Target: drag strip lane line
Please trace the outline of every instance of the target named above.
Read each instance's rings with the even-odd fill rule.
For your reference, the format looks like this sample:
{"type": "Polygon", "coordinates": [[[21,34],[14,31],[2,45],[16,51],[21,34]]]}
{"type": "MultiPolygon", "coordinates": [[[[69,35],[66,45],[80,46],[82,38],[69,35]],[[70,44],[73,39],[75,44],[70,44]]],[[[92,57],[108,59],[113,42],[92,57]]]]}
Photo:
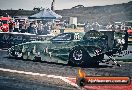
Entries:
{"type": "MultiPolygon", "coordinates": [[[[0,71],[2,71],[14,73],[24,74],[36,76],[45,76],[51,78],[49,77],[59,79],[61,79],[59,78],[63,76],[60,76],[50,75],[37,73],[29,72],[21,71],[8,69],[0,68],[0,71]]],[[[65,78],[67,77],[62,77],[65,78]]]]}
{"type": "Polygon", "coordinates": [[[79,89],[80,89],[78,85],[67,79],[68,78],[70,77],[65,77],[53,75],[42,74],[38,73],[28,72],[15,70],[9,69],[0,68],[0,71],[8,72],[13,73],[24,74],[28,75],[39,76],[43,77],[44,76],[49,78],[60,79],[69,84],[73,86],[78,88],[79,89]]]}
{"type": "Polygon", "coordinates": [[[76,84],[69,80],[65,78],[60,78],[60,79],[69,84],[73,86],[78,88],[79,89],[81,88],[76,84]]]}

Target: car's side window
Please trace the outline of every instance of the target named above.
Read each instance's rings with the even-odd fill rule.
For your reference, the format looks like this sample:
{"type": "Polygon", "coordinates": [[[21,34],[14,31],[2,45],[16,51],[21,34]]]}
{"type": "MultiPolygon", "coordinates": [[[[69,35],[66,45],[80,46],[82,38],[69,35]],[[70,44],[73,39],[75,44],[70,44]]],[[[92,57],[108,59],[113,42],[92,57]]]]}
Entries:
{"type": "Polygon", "coordinates": [[[86,32],[83,38],[84,40],[92,38],[98,38],[102,36],[104,34],[100,32],[95,30],[91,30],[91,31],[86,32]]]}
{"type": "Polygon", "coordinates": [[[53,41],[60,40],[58,41],[62,40],[60,41],[67,40],[71,40],[71,34],[62,34],[56,37],[57,38],[52,39],[53,41]]]}

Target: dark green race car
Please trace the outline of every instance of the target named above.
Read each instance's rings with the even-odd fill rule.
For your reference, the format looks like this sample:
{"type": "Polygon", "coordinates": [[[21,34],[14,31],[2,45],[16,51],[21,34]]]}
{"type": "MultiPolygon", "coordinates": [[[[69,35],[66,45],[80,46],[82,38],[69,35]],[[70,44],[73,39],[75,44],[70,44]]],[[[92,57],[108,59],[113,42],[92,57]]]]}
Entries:
{"type": "Polygon", "coordinates": [[[74,66],[94,65],[99,65],[99,62],[103,60],[104,56],[104,53],[108,51],[109,50],[108,41],[108,36],[107,36],[100,32],[94,30],[86,33],[71,33],[73,32],[58,34],[60,35],[56,36],[49,40],[41,41],[34,41],[21,44],[13,46],[7,50],[10,57],[21,58],[27,60],[39,61],[43,61],[59,63],[68,64],[74,66]]]}

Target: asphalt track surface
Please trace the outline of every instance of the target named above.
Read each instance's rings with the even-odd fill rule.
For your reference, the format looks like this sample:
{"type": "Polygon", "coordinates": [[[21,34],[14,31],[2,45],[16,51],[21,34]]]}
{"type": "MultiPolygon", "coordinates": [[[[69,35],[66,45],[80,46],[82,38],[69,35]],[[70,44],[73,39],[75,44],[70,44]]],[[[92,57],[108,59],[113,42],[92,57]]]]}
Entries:
{"type": "MultiPolygon", "coordinates": [[[[66,65],[60,64],[51,63],[43,62],[44,63],[37,62],[27,61],[12,59],[7,58],[7,52],[2,50],[0,50],[0,90],[78,90],[83,89],[85,88],[78,88],[78,87],[75,83],[75,78],[77,75],[78,71],[78,67],[74,67],[66,65]]],[[[83,71],[86,72],[87,75],[92,76],[98,76],[96,75],[105,76],[128,76],[132,77],[132,63],[130,62],[118,62],[123,66],[119,67],[115,66],[113,67],[104,65],[97,68],[92,68],[88,67],[86,68],[82,68],[83,71]]],[[[86,86],[85,89],[91,90],[97,90],[97,88],[99,88],[98,90],[103,90],[103,88],[99,87],[89,89],[86,86]]],[[[132,90],[132,87],[125,87],[126,90],[132,90]]],[[[111,89],[105,88],[105,90],[117,90],[115,89],[111,89]]],[[[118,90],[120,90],[119,88],[118,90]]]]}

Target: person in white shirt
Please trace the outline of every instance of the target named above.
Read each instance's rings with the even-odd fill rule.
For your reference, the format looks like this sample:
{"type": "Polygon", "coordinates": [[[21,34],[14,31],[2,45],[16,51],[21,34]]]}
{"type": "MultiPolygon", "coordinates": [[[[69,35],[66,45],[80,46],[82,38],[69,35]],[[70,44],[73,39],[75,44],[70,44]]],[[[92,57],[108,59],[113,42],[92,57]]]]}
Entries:
{"type": "Polygon", "coordinates": [[[38,28],[38,24],[36,20],[33,24],[34,32],[34,34],[38,34],[37,30],[38,28]]]}
{"type": "Polygon", "coordinates": [[[38,34],[41,35],[42,33],[43,28],[43,24],[41,20],[38,24],[38,34]]]}
{"type": "Polygon", "coordinates": [[[19,32],[19,23],[18,19],[15,23],[15,27],[14,32],[19,32]]]}

